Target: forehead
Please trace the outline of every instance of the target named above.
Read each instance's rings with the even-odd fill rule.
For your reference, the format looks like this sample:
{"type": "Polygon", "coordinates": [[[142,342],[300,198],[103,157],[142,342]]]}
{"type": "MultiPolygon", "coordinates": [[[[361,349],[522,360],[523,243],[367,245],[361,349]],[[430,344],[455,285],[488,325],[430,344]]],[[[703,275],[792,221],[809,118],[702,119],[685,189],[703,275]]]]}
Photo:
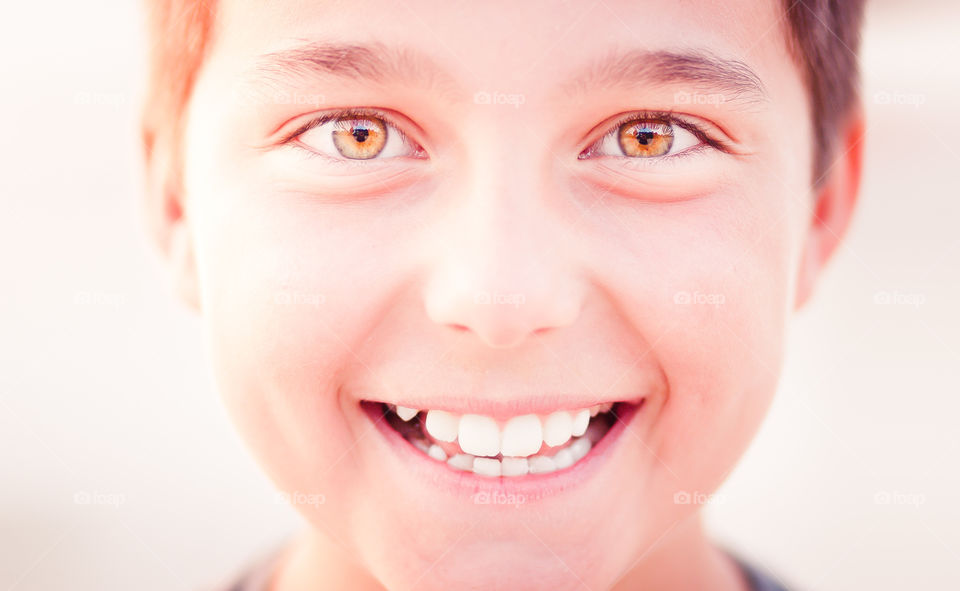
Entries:
{"type": "Polygon", "coordinates": [[[330,64],[344,66],[348,74],[356,54],[336,53],[343,46],[393,57],[385,74],[400,82],[468,98],[479,90],[522,94],[528,98],[589,90],[596,84],[614,85],[625,67],[644,68],[644,55],[709,55],[715,64],[731,66],[757,78],[759,88],[775,80],[790,63],[786,53],[781,5],[777,0],[675,1],[602,0],[598,2],[533,1],[520,3],[503,1],[477,3],[422,0],[383,1],[363,0],[324,2],[296,0],[261,2],[250,0],[222,0],[219,7],[213,56],[256,68],[264,58],[320,41],[335,49],[324,57],[330,64]]]}

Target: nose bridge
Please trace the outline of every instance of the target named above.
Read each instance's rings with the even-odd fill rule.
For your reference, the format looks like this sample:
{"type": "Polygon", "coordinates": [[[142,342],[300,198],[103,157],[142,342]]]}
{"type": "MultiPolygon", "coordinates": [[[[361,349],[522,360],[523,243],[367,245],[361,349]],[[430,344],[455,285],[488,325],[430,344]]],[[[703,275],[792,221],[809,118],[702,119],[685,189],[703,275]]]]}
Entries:
{"type": "Polygon", "coordinates": [[[440,324],[471,331],[487,345],[496,348],[515,347],[531,334],[572,324],[579,314],[581,302],[580,286],[574,276],[575,271],[556,246],[561,237],[551,214],[549,177],[538,163],[514,153],[515,145],[501,141],[496,150],[480,150],[470,155],[471,166],[469,176],[453,193],[447,193],[450,204],[442,221],[443,228],[426,284],[425,303],[430,319],[440,324]]]}

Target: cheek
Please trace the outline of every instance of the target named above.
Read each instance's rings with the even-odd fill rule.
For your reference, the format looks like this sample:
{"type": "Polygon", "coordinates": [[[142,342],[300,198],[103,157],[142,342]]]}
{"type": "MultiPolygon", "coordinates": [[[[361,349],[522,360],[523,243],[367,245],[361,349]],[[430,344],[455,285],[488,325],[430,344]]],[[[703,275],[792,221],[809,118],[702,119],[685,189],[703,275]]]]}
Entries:
{"type": "Polygon", "coordinates": [[[607,263],[608,281],[617,288],[632,325],[644,338],[649,358],[660,366],[668,382],[667,398],[654,425],[651,446],[677,476],[697,479],[705,491],[735,462],[759,426],[775,390],[788,311],[792,270],[795,264],[796,222],[787,199],[759,179],[752,185],[743,185],[694,201],[655,205],[625,205],[617,213],[622,221],[605,249],[618,254],[607,263]]]}
{"type": "Polygon", "coordinates": [[[221,396],[240,433],[267,473],[286,491],[321,491],[328,501],[316,510],[339,506],[336,496],[350,495],[357,477],[348,456],[359,434],[355,432],[357,422],[346,417],[357,409],[344,407],[338,389],[342,368],[353,365],[362,340],[368,307],[361,299],[372,295],[377,287],[359,281],[368,246],[357,240],[358,229],[337,226],[335,220],[318,217],[317,212],[285,202],[269,192],[226,186],[199,195],[192,216],[201,286],[201,300],[208,346],[221,396]]]}

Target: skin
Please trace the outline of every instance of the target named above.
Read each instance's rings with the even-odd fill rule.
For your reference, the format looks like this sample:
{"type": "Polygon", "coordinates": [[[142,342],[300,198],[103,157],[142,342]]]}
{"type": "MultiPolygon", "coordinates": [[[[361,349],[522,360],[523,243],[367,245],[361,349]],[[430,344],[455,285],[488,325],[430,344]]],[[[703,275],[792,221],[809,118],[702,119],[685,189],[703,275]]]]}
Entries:
{"type": "Polygon", "coordinates": [[[842,150],[818,190],[811,189],[811,135],[807,97],[797,66],[787,53],[778,2],[754,0],[723,2],[479,3],[466,10],[457,3],[420,1],[335,3],[220,1],[215,39],[188,108],[183,171],[172,170],[159,158],[149,163],[148,216],[180,296],[202,314],[211,359],[224,404],[258,462],[282,491],[323,494],[323,502],[295,504],[312,527],[291,547],[272,585],[277,590],[316,588],[746,589],[734,566],[704,535],[698,505],[673,502],[677,490],[708,495],[722,483],[756,433],[775,392],[789,315],[807,300],[818,275],[847,227],[860,178],[862,118],[857,110],[840,130],[842,150]],[[509,508],[473,504],[404,472],[382,453],[383,437],[360,410],[359,399],[398,400],[435,395],[468,396],[506,405],[548,392],[562,408],[564,397],[587,391],[603,401],[641,392],[649,398],[598,471],[562,493],[509,508]],[[303,81],[286,92],[323,94],[322,105],[236,100],[258,56],[300,41],[332,39],[414,47],[437,61],[467,93],[457,100],[414,84],[303,81]],[[574,100],[557,93],[560,80],[612,46],[655,50],[702,49],[749,65],[769,95],[763,102],[677,105],[675,93],[701,91],[685,82],[614,89],[593,85],[574,100]],[[359,106],[391,112],[429,156],[344,167],[274,144],[277,129],[289,130],[315,113],[359,106]],[[730,154],[710,148],[682,158],[627,167],[624,155],[581,161],[576,156],[619,115],[645,109],[672,110],[707,124],[735,148],[730,154]],[[477,305],[473,296],[482,291],[524,294],[521,306],[477,305]],[[521,106],[476,103],[475,91],[523,95],[521,106]],[[711,296],[714,303],[677,303],[683,293],[711,296]]]}

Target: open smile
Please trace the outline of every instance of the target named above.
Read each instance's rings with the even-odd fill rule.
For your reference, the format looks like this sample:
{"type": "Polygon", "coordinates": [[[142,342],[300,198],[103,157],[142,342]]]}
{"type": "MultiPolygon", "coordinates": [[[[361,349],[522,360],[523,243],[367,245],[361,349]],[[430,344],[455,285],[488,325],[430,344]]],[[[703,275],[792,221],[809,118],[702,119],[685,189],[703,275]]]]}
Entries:
{"type": "Polygon", "coordinates": [[[538,475],[566,472],[594,455],[592,451],[602,442],[624,430],[614,428],[624,423],[641,408],[646,399],[640,398],[633,401],[608,402],[571,410],[558,410],[545,414],[523,414],[499,420],[482,414],[462,414],[440,409],[422,409],[384,402],[364,400],[361,404],[368,415],[407,442],[407,447],[441,467],[455,472],[475,474],[485,479],[524,480],[538,475]]]}

